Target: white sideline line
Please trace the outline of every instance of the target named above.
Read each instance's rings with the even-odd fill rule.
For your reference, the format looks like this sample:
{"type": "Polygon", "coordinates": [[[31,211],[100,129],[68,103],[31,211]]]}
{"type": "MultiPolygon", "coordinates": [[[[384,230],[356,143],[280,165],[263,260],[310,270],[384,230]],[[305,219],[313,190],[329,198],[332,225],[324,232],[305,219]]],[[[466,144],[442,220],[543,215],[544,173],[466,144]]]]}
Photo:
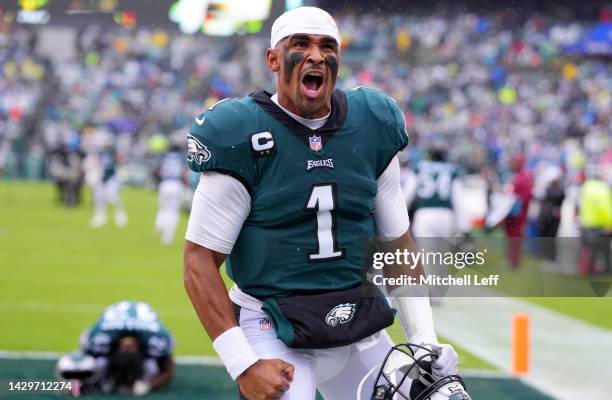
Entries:
{"type": "MultiPolygon", "coordinates": [[[[0,359],[19,360],[19,359],[28,360],[56,360],[66,353],[41,351],[42,352],[32,351],[16,351],[0,350],[0,359]]],[[[176,356],[174,361],[178,364],[185,365],[198,365],[221,366],[223,365],[221,361],[218,357],[210,356],[184,355],[186,356],[176,356]]]]}
{"type": "Polygon", "coordinates": [[[461,368],[459,372],[461,377],[476,378],[499,379],[516,379],[516,378],[503,371],[488,370],[476,369],[469,369],[461,368]]]}
{"type": "Polygon", "coordinates": [[[556,399],[574,399],[607,400],[612,392],[612,369],[606,355],[612,354],[612,332],[565,315],[524,301],[509,298],[489,297],[476,298],[446,297],[440,307],[434,307],[434,317],[437,331],[471,353],[511,375],[511,327],[513,314],[520,312],[528,314],[531,321],[531,333],[530,372],[519,379],[556,399]]]}

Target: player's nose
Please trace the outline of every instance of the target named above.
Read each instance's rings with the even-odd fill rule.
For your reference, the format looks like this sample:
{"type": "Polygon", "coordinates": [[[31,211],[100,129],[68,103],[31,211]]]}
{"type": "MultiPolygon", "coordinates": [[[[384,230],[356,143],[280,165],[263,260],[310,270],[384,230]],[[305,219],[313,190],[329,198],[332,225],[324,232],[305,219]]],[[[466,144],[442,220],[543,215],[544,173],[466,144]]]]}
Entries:
{"type": "Polygon", "coordinates": [[[316,64],[320,64],[324,62],[324,58],[322,53],[318,46],[314,45],[316,46],[312,46],[311,51],[308,53],[306,62],[307,61],[316,64]]]}

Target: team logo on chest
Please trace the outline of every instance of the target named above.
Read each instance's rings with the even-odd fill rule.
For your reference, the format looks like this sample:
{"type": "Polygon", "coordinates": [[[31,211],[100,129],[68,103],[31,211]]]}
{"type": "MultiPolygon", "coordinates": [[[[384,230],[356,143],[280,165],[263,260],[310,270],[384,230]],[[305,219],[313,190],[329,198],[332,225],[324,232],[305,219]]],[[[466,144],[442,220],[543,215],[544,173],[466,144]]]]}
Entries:
{"type": "Polygon", "coordinates": [[[322,148],[322,142],[321,137],[314,135],[310,137],[309,138],[309,146],[311,150],[316,151],[320,151],[322,148]]]}
{"type": "Polygon", "coordinates": [[[343,324],[351,321],[353,317],[356,310],[356,304],[352,303],[343,303],[345,304],[340,304],[331,309],[326,316],[325,320],[327,324],[333,327],[337,326],[339,324],[343,324]]]}
{"type": "Polygon", "coordinates": [[[334,169],[334,166],[333,159],[329,158],[331,159],[317,160],[307,160],[306,163],[306,171],[309,171],[315,168],[325,168],[334,169]]]}

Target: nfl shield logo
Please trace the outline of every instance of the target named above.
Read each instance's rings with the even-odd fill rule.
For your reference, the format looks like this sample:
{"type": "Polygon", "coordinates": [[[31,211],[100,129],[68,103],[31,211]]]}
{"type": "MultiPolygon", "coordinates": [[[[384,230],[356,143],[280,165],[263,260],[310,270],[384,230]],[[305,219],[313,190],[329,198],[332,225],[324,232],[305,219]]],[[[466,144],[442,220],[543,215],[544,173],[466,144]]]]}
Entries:
{"type": "Polygon", "coordinates": [[[270,319],[266,318],[262,318],[264,319],[260,319],[260,329],[263,330],[267,330],[271,328],[272,326],[270,319]]]}
{"type": "Polygon", "coordinates": [[[322,144],[321,137],[319,137],[315,135],[311,136],[313,137],[309,137],[309,145],[311,150],[316,151],[320,151],[322,148],[322,144]]]}

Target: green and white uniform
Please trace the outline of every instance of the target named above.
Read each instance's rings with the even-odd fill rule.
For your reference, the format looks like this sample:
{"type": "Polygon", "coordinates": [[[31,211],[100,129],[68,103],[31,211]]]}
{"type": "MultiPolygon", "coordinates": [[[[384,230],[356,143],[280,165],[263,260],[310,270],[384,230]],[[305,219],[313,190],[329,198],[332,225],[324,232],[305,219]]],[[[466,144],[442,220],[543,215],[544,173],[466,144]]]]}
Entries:
{"type": "Polygon", "coordinates": [[[452,184],[459,175],[458,168],[454,164],[446,162],[441,162],[424,160],[419,163],[416,170],[417,179],[416,198],[416,208],[433,208],[435,207],[452,209],[452,184]]]}
{"type": "Polygon", "coordinates": [[[161,322],[156,312],[148,304],[141,302],[123,301],[107,307],[101,316],[90,329],[84,332],[81,338],[81,348],[87,353],[97,357],[109,357],[117,347],[119,339],[126,336],[134,336],[138,338],[144,357],[161,358],[172,355],[174,343],[171,335],[161,322]]]}
{"type": "Polygon", "coordinates": [[[453,208],[453,196],[457,196],[457,179],[460,174],[456,165],[446,162],[424,160],[419,162],[415,172],[416,176],[415,209],[413,231],[415,237],[431,237],[446,238],[454,235],[456,230],[456,220],[453,208]]]}
{"type": "MultiPolygon", "coordinates": [[[[225,225],[237,224],[231,210],[224,210],[225,223],[214,216],[192,213],[186,239],[217,251],[230,254],[227,265],[229,275],[245,293],[256,298],[312,293],[350,288],[359,284],[365,260],[365,244],[379,234],[373,214],[378,190],[378,180],[394,157],[408,142],[403,115],[394,101],[377,90],[358,88],[346,92],[337,90],[332,95],[332,110],[324,126],[314,130],[302,125],[275,104],[267,93],[261,92],[242,99],[230,99],[219,103],[197,117],[190,130],[188,159],[191,169],[207,173],[217,172],[235,178],[244,188],[243,197],[249,197],[249,208],[240,215],[242,227],[234,240],[219,240],[197,233],[208,225],[220,229],[225,225]]],[[[201,197],[210,196],[205,188],[201,188],[201,197]]],[[[391,232],[399,237],[403,232],[391,232]]]]}
{"type": "Polygon", "coordinates": [[[407,232],[409,222],[399,179],[399,162],[395,154],[407,144],[403,115],[393,100],[377,91],[362,88],[346,92],[336,91],[332,99],[332,112],[322,121],[303,119],[281,108],[268,94],[260,93],[244,99],[223,101],[197,117],[190,132],[188,157],[192,169],[204,172],[195,194],[186,239],[218,252],[229,254],[230,272],[236,283],[229,296],[241,309],[236,319],[258,358],[281,358],[295,366],[295,374],[287,396],[314,400],[317,388],[327,399],[340,399],[356,389],[362,377],[376,365],[393,344],[384,331],[351,345],[322,350],[302,351],[287,348],[271,327],[269,317],[262,311],[260,298],[330,290],[354,286],[360,282],[366,238],[396,238],[407,232]]]}

